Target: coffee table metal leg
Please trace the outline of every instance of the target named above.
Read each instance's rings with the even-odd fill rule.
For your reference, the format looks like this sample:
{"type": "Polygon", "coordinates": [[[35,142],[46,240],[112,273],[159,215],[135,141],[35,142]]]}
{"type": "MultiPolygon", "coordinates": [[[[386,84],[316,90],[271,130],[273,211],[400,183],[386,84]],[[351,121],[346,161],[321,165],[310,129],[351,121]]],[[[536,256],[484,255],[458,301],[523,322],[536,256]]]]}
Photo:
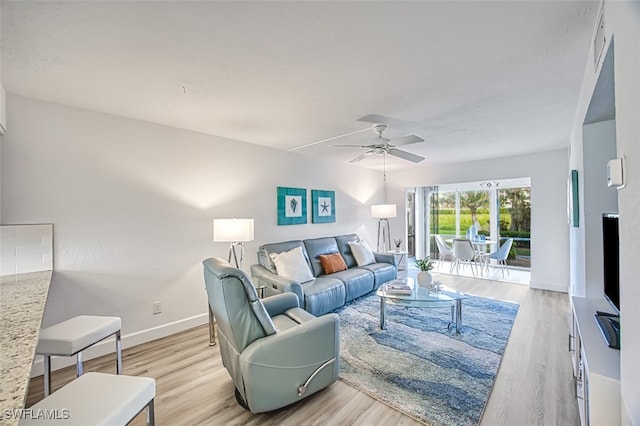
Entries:
{"type": "Polygon", "coordinates": [[[380,329],[383,330],[385,329],[385,324],[386,304],[385,299],[384,297],[380,297],[380,329]]]}
{"type": "Polygon", "coordinates": [[[456,332],[458,333],[462,333],[462,301],[463,300],[460,299],[456,300],[456,318],[455,322],[456,326],[456,332]]]}

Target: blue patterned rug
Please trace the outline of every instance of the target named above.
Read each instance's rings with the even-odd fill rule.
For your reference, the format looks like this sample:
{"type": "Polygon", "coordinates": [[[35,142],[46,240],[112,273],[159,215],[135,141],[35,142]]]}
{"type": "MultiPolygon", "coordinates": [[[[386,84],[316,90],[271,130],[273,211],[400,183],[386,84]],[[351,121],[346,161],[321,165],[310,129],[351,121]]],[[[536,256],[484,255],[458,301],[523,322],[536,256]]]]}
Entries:
{"type": "Polygon", "coordinates": [[[386,331],[379,330],[380,302],[376,294],[370,294],[348,304],[338,311],[341,324],[341,361],[340,380],[408,415],[429,425],[478,425],[492,388],[519,305],[512,303],[471,296],[463,301],[463,335],[447,329],[450,317],[450,308],[427,309],[387,306],[386,331]]]}

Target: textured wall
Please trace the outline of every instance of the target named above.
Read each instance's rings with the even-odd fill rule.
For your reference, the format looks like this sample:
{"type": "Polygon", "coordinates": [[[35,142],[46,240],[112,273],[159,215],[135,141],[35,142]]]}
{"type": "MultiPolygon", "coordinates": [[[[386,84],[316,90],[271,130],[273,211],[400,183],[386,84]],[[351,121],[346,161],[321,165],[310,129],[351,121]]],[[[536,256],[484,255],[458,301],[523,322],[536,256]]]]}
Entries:
{"type": "Polygon", "coordinates": [[[334,164],[301,155],[134,120],[11,96],[8,105],[10,126],[3,143],[2,170],[2,206],[4,223],[53,223],[55,228],[53,280],[44,321],[46,325],[83,313],[120,315],[123,321],[123,335],[143,333],[177,324],[205,320],[206,305],[201,261],[208,256],[226,257],[228,244],[212,242],[212,218],[255,217],[255,240],[247,245],[244,269],[248,270],[259,244],[282,240],[356,232],[375,245],[375,221],[369,217],[369,205],[381,196],[381,173],[346,165],[334,164]],[[310,189],[336,190],[336,223],[281,226],[276,225],[276,186],[292,186],[310,189]],[[162,315],[152,315],[153,301],[162,301],[162,315]]]}

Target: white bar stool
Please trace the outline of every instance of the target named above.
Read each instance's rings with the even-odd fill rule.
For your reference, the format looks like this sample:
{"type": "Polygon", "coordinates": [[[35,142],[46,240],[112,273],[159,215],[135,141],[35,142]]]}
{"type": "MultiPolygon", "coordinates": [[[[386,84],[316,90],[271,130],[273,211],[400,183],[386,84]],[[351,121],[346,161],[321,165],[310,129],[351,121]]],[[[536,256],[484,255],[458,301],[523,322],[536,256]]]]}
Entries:
{"type": "Polygon", "coordinates": [[[83,374],[83,368],[82,351],[91,346],[115,334],[117,362],[116,368],[119,375],[122,371],[121,328],[121,319],[117,317],[81,315],[41,330],[37,347],[36,354],[44,355],[44,397],[48,396],[51,392],[51,356],[77,356],[76,368],[78,377],[83,374]]]}
{"type": "Polygon", "coordinates": [[[33,425],[47,425],[52,424],[70,426],[123,426],[128,424],[141,412],[146,408],[146,422],[147,426],[153,426],[155,421],[154,408],[154,400],[156,392],[155,380],[153,378],[89,372],[70,382],[51,395],[38,402],[25,412],[19,422],[20,426],[33,425]],[[29,415],[31,412],[38,415],[29,415]]]}

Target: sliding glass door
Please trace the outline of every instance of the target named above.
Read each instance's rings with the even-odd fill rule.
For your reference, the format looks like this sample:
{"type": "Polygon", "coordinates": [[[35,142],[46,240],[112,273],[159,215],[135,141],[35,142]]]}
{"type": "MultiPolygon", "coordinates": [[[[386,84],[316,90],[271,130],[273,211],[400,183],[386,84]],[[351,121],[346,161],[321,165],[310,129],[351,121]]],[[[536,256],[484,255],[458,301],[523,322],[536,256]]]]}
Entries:
{"type": "Polygon", "coordinates": [[[531,212],[530,187],[519,187],[517,188],[508,188],[499,190],[499,198],[501,209],[501,213],[499,221],[500,225],[500,237],[503,242],[508,238],[513,238],[513,243],[510,255],[507,261],[508,265],[530,268],[531,264],[531,248],[530,244],[531,212]]]}
{"type": "MultiPolygon", "coordinates": [[[[425,196],[425,213],[420,224],[416,223],[416,229],[423,229],[428,232],[416,233],[416,245],[424,248],[431,257],[437,258],[438,252],[433,236],[437,234],[443,236],[446,241],[458,237],[468,237],[470,233],[476,232],[487,239],[497,243],[490,248],[493,252],[509,238],[515,239],[507,260],[508,265],[530,268],[530,239],[531,206],[530,201],[530,178],[465,183],[418,188],[415,193],[425,196]],[[424,241],[419,240],[424,234],[424,241]]],[[[419,222],[420,216],[415,219],[419,222]]]]}

